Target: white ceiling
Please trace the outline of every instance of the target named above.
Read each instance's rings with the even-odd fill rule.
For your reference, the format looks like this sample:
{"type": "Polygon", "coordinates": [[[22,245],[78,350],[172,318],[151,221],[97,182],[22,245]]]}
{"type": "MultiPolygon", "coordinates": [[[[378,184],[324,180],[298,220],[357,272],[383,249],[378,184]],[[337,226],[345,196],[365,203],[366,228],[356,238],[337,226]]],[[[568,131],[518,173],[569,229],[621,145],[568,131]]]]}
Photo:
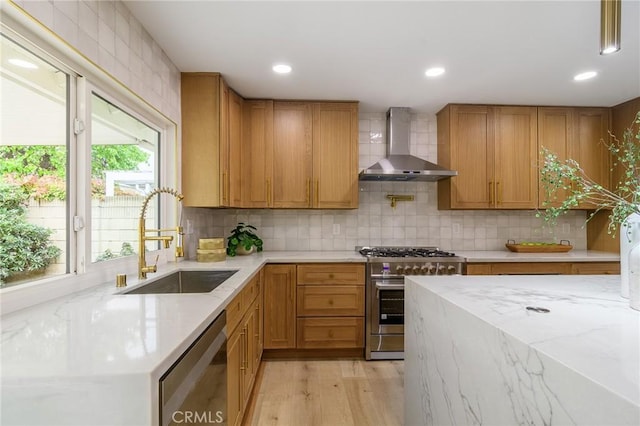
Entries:
{"type": "Polygon", "coordinates": [[[271,1],[125,1],[128,7],[181,71],[218,71],[243,97],[251,98],[359,100],[361,112],[381,112],[392,106],[410,107],[415,111],[435,113],[449,102],[547,105],[612,106],[640,95],[640,0],[622,0],[622,50],[606,57],[599,55],[600,1],[582,0],[578,1],[424,1],[420,2],[330,1],[275,2],[271,1]],[[292,64],[293,72],[287,76],[275,75],[270,68],[276,61],[292,64]],[[446,75],[431,79],[424,76],[425,69],[438,65],[447,68],[446,75]],[[586,70],[595,70],[600,74],[590,81],[574,82],[573,75],[586,70]]]}

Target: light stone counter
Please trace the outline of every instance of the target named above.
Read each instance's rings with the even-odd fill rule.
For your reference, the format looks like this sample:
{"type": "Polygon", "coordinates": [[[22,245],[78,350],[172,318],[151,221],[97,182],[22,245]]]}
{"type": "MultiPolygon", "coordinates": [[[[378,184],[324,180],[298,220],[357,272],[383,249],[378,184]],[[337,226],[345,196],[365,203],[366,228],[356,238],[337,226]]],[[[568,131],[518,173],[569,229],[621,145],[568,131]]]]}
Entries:
{"type": "Polygon", "coordinates": [[[353,251],[341,252],[268,252],[238,257],[215,263],[182,262],[161,268],[157,274],[150,274],[146,281],[131,280],[125,292],[179,269],[190,270],[238,269],[237,273],[210,293],[192,294],[122,295],[112,282],[9,314],[2,317],[1,366],[0,389],[2,393],[0,424],[49,425],[156,425],[158,421],[158,379],[219,314],[255,273],[266,263],[339,262],[364,262],[364,258],[353,251]]]}
{"type": "Polygon", "coordinates": [[[505,250],[487,251],[455,251],[456,255],[466,258],[468,263],[499,262],[619,262],[620,258],[619,254],[599,251],[587,250],[574,250],[564,253],[519,253],[508,251],[505,247],[505,250]]]}
{"type": "Polygon", "coordinates": [[[453,276],[449,277],[410,277],[406,278],[405,385],[405,424],[410,425],[511,425],[520,424],[543,425],[640,425],[640,313],[629,308],[628,301],[619,296],[619,276],[453,276]],[[550,313],[540,313],[528,310],[527,306],[548,308],[550,313]]]}

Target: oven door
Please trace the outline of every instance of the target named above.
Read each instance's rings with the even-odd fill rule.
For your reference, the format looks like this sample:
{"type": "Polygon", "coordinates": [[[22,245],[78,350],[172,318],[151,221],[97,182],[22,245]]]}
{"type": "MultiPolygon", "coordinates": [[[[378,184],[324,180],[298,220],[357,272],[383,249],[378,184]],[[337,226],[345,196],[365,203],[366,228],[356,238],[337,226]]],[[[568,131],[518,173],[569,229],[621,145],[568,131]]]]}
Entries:
{"type": "Polygon", "coordinates": [[[392,279],[374,280],[371,295],[371,334],[404,334],[404,278],[400,279],[392,279]]]}

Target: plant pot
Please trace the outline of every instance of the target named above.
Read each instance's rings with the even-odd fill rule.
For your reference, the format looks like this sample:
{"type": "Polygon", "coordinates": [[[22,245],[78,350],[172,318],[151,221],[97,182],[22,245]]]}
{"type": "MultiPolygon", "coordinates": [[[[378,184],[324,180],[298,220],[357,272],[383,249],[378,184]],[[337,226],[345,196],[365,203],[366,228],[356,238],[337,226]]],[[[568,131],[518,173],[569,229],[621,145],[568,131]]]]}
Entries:
{"type": "Polygon", "coordinates": [[[627,217],[627,218],[620,228],[620,256],[621,278],[621,297],[630,298],[629,279],[630,270],[629,255],[632,249],[638,244],[640,244],[640,214],[634,213],[627,217]]]}
{"type": "Polygon", "coordinates": [[[236,254],[239,255],[247,255],[252,254],[255,250],[255,246],[253,246],[248,250],[247,250],[242,246],[238,246],[236,249],[236,254]]]}

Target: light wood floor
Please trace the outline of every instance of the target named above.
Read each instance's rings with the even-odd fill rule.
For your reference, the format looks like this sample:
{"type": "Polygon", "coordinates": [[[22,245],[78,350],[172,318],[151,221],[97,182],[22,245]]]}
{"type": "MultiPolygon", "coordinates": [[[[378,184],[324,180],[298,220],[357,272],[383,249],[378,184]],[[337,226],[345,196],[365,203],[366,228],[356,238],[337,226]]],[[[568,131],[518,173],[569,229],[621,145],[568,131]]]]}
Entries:
{"type": "Polygon", "coordinates": [[[375,425],[394,426],[403,424],[403,406],[404,402],[403,379],[404,361],[367,361],[354,359],[347,360],[264,360],[261,374],[252,399],[252,407],[248,407],[244,421],[246,425],[267,426],[344,426],[355,425],[370,426],[375,425]]]}

